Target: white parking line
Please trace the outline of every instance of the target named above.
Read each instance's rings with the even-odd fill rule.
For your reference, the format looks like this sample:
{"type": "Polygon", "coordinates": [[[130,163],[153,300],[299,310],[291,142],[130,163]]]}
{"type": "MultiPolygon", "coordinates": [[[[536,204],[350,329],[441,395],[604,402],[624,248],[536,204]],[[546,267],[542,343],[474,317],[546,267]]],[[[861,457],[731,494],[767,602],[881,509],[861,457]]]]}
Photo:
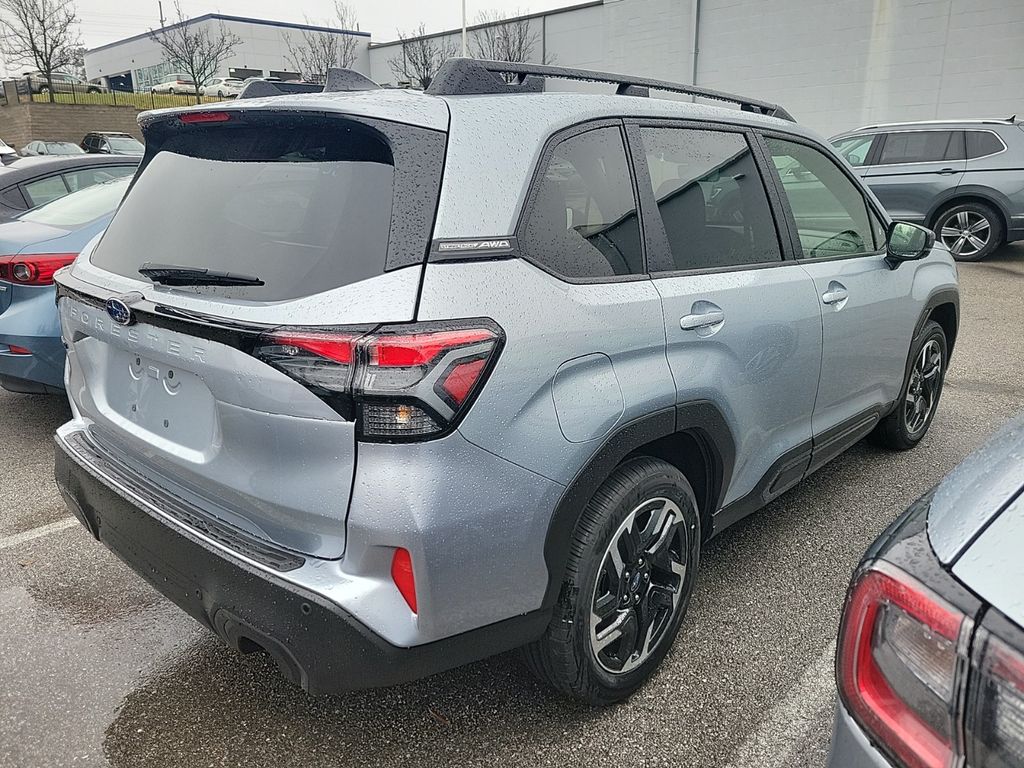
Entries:
{"type": "Polygon", "coordinates": [[[17,546],[23,543],[78,525],[77,519],[70,517],[61,520],[6,537],[0,538],[0,551],[17,546]]]}
{"type": "Polygon", "coordinates": [[[735,751],[726,768],[782,768],[792,766],[798,750],[807,745],[810,735],[822,728],[823,720],[829,728],[831,721],[830,714],[835,694],[834,669],[835,644],[833,641],[818,658],[814,659],[787,695],[768,711],[758,728],[735,751]]]}

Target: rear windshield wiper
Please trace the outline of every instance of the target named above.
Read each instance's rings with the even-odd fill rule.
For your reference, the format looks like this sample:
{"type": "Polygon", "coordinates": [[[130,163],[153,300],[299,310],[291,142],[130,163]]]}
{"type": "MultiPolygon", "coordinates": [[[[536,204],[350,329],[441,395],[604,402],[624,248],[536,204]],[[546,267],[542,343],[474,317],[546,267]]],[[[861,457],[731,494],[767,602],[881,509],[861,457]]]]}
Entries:
{"type": "Polygon", "coordinates": [[[149,263],[144,263],[138,272],[156,283],[172,285],[262,286],[266,283],[257,277],[243,274],[218,271],[201,268],[149,263]]]}

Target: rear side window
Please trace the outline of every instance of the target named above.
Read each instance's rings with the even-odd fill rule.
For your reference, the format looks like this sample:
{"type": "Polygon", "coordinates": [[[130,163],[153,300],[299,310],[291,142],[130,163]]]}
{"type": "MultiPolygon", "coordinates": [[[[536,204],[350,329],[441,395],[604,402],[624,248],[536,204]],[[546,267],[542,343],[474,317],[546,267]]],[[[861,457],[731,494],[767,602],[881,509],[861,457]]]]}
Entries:
{"type": "Polygon", "coordinates": [[[886,136],[878,163],[883,164],[896,164],[922,162],[935,162],[962,157],[962,151],[959,147],[960,132],[935,130],[937,131],[905,131],[890,133],[886,136]]]}
{"type": "Polygon", "coordinates": [[[998,153],[1003,150],[1004,146],[1000,138],[993,133],[988,131],[970,130],[966,132],[966,142],[967,158],[970,159],[978,158],[998,153]]]}
{"type": "MultiPolygon", "coordinates": [[[[383,274],[387,259],[396,173],[392,151],[382,133],[352,120],[301,118],[292,120],[277,118],[274,122],[210,127],[169,132],[142,171],[91,258],[98,267],[138,279],[143,262],[232,272],[253,276],[264,282],[263,286],[190,288],[186,290],[264,300],[285,300],[313,294],[383,274]],[[171,209],[174,224],[161,229],[161,237],[152,238],[153,226],[166,220],[171,209]]],[[[423,260],[428,235],[425,231],[418,259],[423,260]]],[[[418,224],[412,211],[404,226],[418,224]]]]}
{"type": "Polygon", "coordinates": [[[520,237],[520,244],[523,255],[559,275],[573,279],[610,277],[643,273],[644,269],[636,203],[621,131],[615,126],[588,131],[564,140],[555,148],[540,180],[530,212],[520,237]]]}
{"type": "Polygon", "coordinates": [[[668,128],[642,128],[641,133],[653,191],[664,225],[675,269],[684,270],[727,267],[779,261],[781,256],[777,235],[765,190],[745,137],[738,133],[668,128]]]}
{"type": "Polygon", "coordinates": [[[106,183],[119,178],[132,175],[136,170],[136,166],[103,166],[66,173],[64,177],[70,192],[75,192],[99,184],[106,183]]]}
{"type": "Polygon", "coordinates": [[[44,204],[65,196],[68,191],[63,178],[59,175],[49,177],[30,182],[23,185],[23,189],[31,207],[44,204]]]}

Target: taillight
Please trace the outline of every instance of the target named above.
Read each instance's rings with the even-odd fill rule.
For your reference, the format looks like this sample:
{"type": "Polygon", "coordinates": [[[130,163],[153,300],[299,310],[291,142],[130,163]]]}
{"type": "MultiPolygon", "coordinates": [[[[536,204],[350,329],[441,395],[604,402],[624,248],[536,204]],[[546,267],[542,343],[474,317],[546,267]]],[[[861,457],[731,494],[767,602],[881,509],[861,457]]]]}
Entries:
{"type": "Polygon", "coordinates": [[[370,331],[347,329],[332,331],[284,329],[263,336],[254,354],[318,393],[344,415],[356,417],[362,439],[392,441],[422,439],[446,433],[467,410],[496,359],[503,340],[501,329],[489,319],[385,326],[370,331]]]}
{"type": "Polygon", "coordinates": [[[908,574],[882,561],[862,572],[854,583],[844,611],[837,662],[837,675],[840,693],[848,710],[861,726],[907,768],[943,768],[954,765],[961,750],[958,723],[958,702],[966,680],[967,648],[973,621],[908,574]]]}
{"type": "Polygon", "coordinates": [[[55,272],[73,262],[78,254],[59,253],[61,254],[35,254],[4,256],[0,256],[0,279],[17,284],[41,286],[52,285],[55,272]]]}
{"type": "Polygon", "coordinates": [[[976,637],[972,676],[967,710],[968,764],[974,768],[1007,768],[1024,766],[1024,655],[985,629],[981,629],[976,637]]]}
{"type": "Polygon", "coordinates": [[[181,122],[186,124],[205,123],[216,123],[229,121],[231,117],[230,113],[221,111],[219,112],[192,112],[181,114],[179,118],[181,122]]]}

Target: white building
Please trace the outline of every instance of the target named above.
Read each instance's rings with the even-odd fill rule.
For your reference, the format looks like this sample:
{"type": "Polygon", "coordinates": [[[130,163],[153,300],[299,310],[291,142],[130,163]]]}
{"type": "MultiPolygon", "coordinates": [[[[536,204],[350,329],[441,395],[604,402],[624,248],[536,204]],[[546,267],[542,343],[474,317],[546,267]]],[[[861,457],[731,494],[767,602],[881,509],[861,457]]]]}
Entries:
{"type": "MultiPolygon", "coordinates": [[[[571,67],[582,67],[665,79],[729,91],[783,104],[800,122],[827,134],[875,122],[962,117],[1024,115],[1024,0],[602,0],[526,17],[535,42],[530,60],[571,67]]],[[[400,42],[370,45],[369,76],[384,84],[398,81],[389,62],[402,56],[400,42]]],[[[461,52],[461,30],[431,37],[447,38],[450,48],[461,52]]],[[[470,52],[475,32],[470,28],[470,52]]]]}
{"type": "MultiPolygon", "coordinates": [[[[369,71],[368,54],[369,34],[363,32],[211,13],[185,21],[189,25],[207,25],[219,29],[219,24],[242,41],[222,65],[221,76],[251,77],[256,76],[275,76],[285,80],[299,78],[288,60],[288,38],[297,43],[305,31],[351,36],[357,38],[354,68],[364,73],[369,71]]],[[[87,51],[85,55],[86,76],[91,80],[102,80],[121,90],[147,91],[174,69],[164,62],[163,50],[147,32],[87,51]]]]}

